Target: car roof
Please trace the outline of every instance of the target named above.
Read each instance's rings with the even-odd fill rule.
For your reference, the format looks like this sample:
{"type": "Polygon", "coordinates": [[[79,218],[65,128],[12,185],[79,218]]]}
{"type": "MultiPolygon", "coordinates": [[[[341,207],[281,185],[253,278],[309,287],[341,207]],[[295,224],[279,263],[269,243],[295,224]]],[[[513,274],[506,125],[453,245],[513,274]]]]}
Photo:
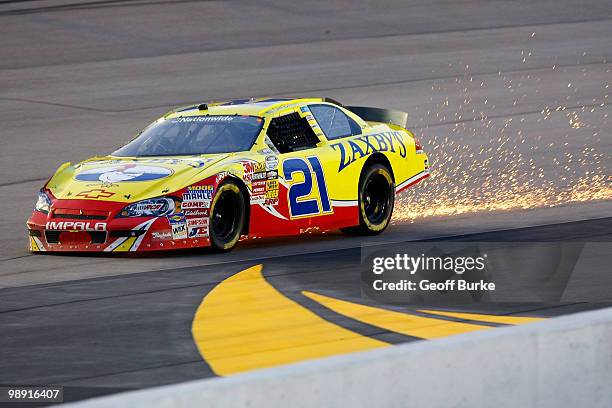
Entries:
{"type": "Polygon", "coordinates": [[[176,109],[163,116],[166,118],[172,118],[182,116],[213,115],[250,115],[263,117],[293,107],[298,108],[309,103],[324,102],[331,102],[326,98],[252,98],[248,99],[241,99],[219,102],[214,102],[206,103],[207,108],[203,110],[198,109],[202,104],[192,105],[176,109]]]}

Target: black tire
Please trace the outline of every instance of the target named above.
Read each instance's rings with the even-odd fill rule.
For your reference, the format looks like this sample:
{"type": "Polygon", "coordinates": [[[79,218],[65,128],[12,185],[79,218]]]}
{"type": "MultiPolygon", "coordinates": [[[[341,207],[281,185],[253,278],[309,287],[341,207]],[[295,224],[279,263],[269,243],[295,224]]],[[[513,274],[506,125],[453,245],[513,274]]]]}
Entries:
{"type": "Polygon", "coordinates": [[[385,230],[389,223],[394,209],[395,193],[395,185],[390,171],[386,166],[379,164],[373,164],[364,169],[360,178],[358,194],[359,218],[359,225],[354,227],[345,228],[341,230],[347,234],[356,235],[375,235],[379,234],[385,230]]]}
{"type": "Polygon", "coordinates": [[[221,184],[218,188],[211,204],[209,232],[211,248],[218,252],[229,252],[237,243],[242,233],[246,219],[245,214],[246,207],[244,195],[236,183],[228,181],[221,184]]]}

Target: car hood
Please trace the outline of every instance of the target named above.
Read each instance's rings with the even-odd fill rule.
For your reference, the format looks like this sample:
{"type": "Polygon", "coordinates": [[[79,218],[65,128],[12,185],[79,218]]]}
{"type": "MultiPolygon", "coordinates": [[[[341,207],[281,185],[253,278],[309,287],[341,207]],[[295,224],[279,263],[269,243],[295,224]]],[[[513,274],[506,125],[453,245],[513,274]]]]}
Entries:
{"type": "Polygon", "coordinates": [[[62,166],[48,182],[47,187],[57,199],[87,199],[107,201],[133,202],[139,200],[168,194],[192,184],[206,177],[206,170],[230,155],[215,154],[192,157],[156,157],[138,158],[96,157],[74,165],[67,164],[62,166]]]}

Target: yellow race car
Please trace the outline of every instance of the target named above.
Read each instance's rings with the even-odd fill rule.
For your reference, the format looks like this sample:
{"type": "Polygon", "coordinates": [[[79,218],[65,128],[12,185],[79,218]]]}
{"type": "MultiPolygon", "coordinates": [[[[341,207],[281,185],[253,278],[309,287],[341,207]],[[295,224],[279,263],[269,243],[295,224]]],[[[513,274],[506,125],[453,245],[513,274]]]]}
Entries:
{"type": "Polygon", "coordinates": [[[428,158],[412,134],[405,129],[407,114],[383,109],[345,106],[328,98],[275,99],[249,99],[194,105],[173,110],[154,122],[128,143],[108,156],[95,157],[76,164],[64,163],[40,191],[34,212],[27,222],[31,251],[96,251],[117,252],[162,250],[210,246],[221,251],[232,249],[242,235],[264,237],[298,234],[311,229],[328,230],[337,229],[356,234],[378,234],[388,226],[393,211],[395,195],[429,175],[428,158]]]}

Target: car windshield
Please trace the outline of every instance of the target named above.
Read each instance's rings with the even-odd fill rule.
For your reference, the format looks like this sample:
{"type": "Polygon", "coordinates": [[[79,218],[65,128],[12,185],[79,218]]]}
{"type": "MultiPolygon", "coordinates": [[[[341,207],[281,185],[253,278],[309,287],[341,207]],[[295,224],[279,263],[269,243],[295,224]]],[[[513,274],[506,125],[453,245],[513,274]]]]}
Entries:
{"type": "Polygon", "coordinates": [[[263,125],[263,119],[258,116],[192,116],[173,118],[156,122],[145,129],[141,134],[126,145],[116,151],[111,155],[125,157],[193,155],[248,151],[254,143],[263,125]]]}

